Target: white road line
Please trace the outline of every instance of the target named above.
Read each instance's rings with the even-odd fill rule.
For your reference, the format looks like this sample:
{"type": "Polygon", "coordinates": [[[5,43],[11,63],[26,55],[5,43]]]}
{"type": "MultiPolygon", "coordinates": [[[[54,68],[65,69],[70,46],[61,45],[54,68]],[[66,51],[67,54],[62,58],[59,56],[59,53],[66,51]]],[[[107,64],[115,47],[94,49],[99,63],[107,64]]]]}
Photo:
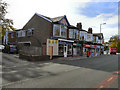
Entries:
{"type": "Polygon", "coordinates": [[[9,72],[1,72],[4,74],[11,73],[15,73],[19,71],[11,71],[9,72]]]}

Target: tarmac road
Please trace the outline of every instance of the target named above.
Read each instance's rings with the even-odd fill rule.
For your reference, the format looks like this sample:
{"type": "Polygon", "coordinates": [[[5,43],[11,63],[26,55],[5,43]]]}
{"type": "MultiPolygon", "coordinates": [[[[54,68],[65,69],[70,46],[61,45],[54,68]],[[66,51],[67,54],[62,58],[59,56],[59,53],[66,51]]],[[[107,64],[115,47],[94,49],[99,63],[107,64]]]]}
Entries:
{"type": "Polygon", "coordinates": [[[24,61],[17,58],[15,58],[11,55],[5,54],[3,54],[2,67],[3,65],[2,72],[3,88],[118,88],[118,80],[119,74],[116,74],[116,71],[120,71],[118,69],[118,55],[114,55],[102,56],[95,57],[82,59],[75,59],[65,60],[67,59],[59,60],[46,61],[34,62],[35,63],[32,62],[24,61]]]}

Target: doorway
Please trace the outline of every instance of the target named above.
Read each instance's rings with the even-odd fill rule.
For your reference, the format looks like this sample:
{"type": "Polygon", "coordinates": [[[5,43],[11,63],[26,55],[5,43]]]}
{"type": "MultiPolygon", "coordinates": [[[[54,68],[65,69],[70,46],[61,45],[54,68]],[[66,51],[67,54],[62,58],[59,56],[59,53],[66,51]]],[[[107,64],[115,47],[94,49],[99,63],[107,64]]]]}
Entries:
{"type": "Polygon", "coordinates": [[[67,57],[67,46],[64,46],[64,57],[67,57]]]}

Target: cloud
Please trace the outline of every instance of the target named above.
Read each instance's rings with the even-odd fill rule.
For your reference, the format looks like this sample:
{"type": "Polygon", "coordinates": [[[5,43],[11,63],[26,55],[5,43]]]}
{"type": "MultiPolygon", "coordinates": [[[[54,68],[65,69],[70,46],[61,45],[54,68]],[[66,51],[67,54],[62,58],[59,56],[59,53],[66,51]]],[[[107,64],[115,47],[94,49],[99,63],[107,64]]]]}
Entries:
{"type": "MultiPolygon", "coordinates": [[[[102,8],[98,8],[100,7],[99,2],[101,2],[102,0],[66,0],[5,0],[10,4],[8,7],[8,13],[6,17],[9,18],[13,19],[14,23],[14,27],[20,29],[18,28],[22,28],[34,14],[36,12],[49,17],[55,17],[63,15],[66,15],[68,19],[68,20],[72,25],[76,26],[76,23],[81,22],[82,22],[83,26],[83,29],[87,30],[90,26],[91,27],[93,28],[93,32],[99,32],[100,23],[106,22],[107,24],[103,26],[102,25],[102,30],[105,36],[109,37],[110,36],[114,33],[111,32],[115,32],[116,35],[117,31],[117,29],[118,17],[116,11],[118,10],[114,7],[116,7],[116,4],[111,2],[115,0],[109,0],[110,3],[105,4],[102,2],[103,4],[102,8]],[[90,18],[89,14],[90,16],[90,12],[92,12],[92,16],[90,18]],[[91,8],[91,4],[95,6],[91,8]],[[96,8],[95,9],[96,5],[95,5],[96,3],[98,7],[96,8]],[[88,11],[89,13],[81,13],[83,12],[87,12],[88,11]],[[109,9],[108,11],[108,7],[109,5],[109,9]],[[102,10],[105,9],[107,10],[102,10]],[[114,8],[114,12],[113,10],[114,8]],[[107,33],[106,31],[107,29],[107,33]]],[[[103,0],[105,1],[107,0],[103,0]]],[[[106,39],[107,41],[107,38],[106,39]]]]}
{"type": "Polygon", "coordinates": [[[76,14],[80,14],[84,15],[88,17],[94,17],[102,13],[105,14],[112,14],[110,13],[117,14],[118,12],[118,8],[117,10],[118,6],[118,3],[116,2],[89,2],[85,8],[81,8],[81,6],[79,6],[76,10],[76,14]]]}

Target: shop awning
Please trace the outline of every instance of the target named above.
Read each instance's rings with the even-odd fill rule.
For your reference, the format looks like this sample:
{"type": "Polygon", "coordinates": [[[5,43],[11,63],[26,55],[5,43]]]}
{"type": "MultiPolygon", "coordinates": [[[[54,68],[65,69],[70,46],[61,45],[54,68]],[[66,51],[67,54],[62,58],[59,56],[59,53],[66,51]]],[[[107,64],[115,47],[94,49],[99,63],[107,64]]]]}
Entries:
{"type": "Polygon", "coordinates": [[[84,47],[90,47],[92,46],[88,45],[84,44],[84,47]]]}
{"type": "Polygon", "coordinates": [[[82,45],[78,43],[73,43],[73,45],[80,46],[82,45]]]}
{"type": "Polygon", "coordinates": [[[96,45],[91,45],[91,48],[96,48],[96,45]]]}

